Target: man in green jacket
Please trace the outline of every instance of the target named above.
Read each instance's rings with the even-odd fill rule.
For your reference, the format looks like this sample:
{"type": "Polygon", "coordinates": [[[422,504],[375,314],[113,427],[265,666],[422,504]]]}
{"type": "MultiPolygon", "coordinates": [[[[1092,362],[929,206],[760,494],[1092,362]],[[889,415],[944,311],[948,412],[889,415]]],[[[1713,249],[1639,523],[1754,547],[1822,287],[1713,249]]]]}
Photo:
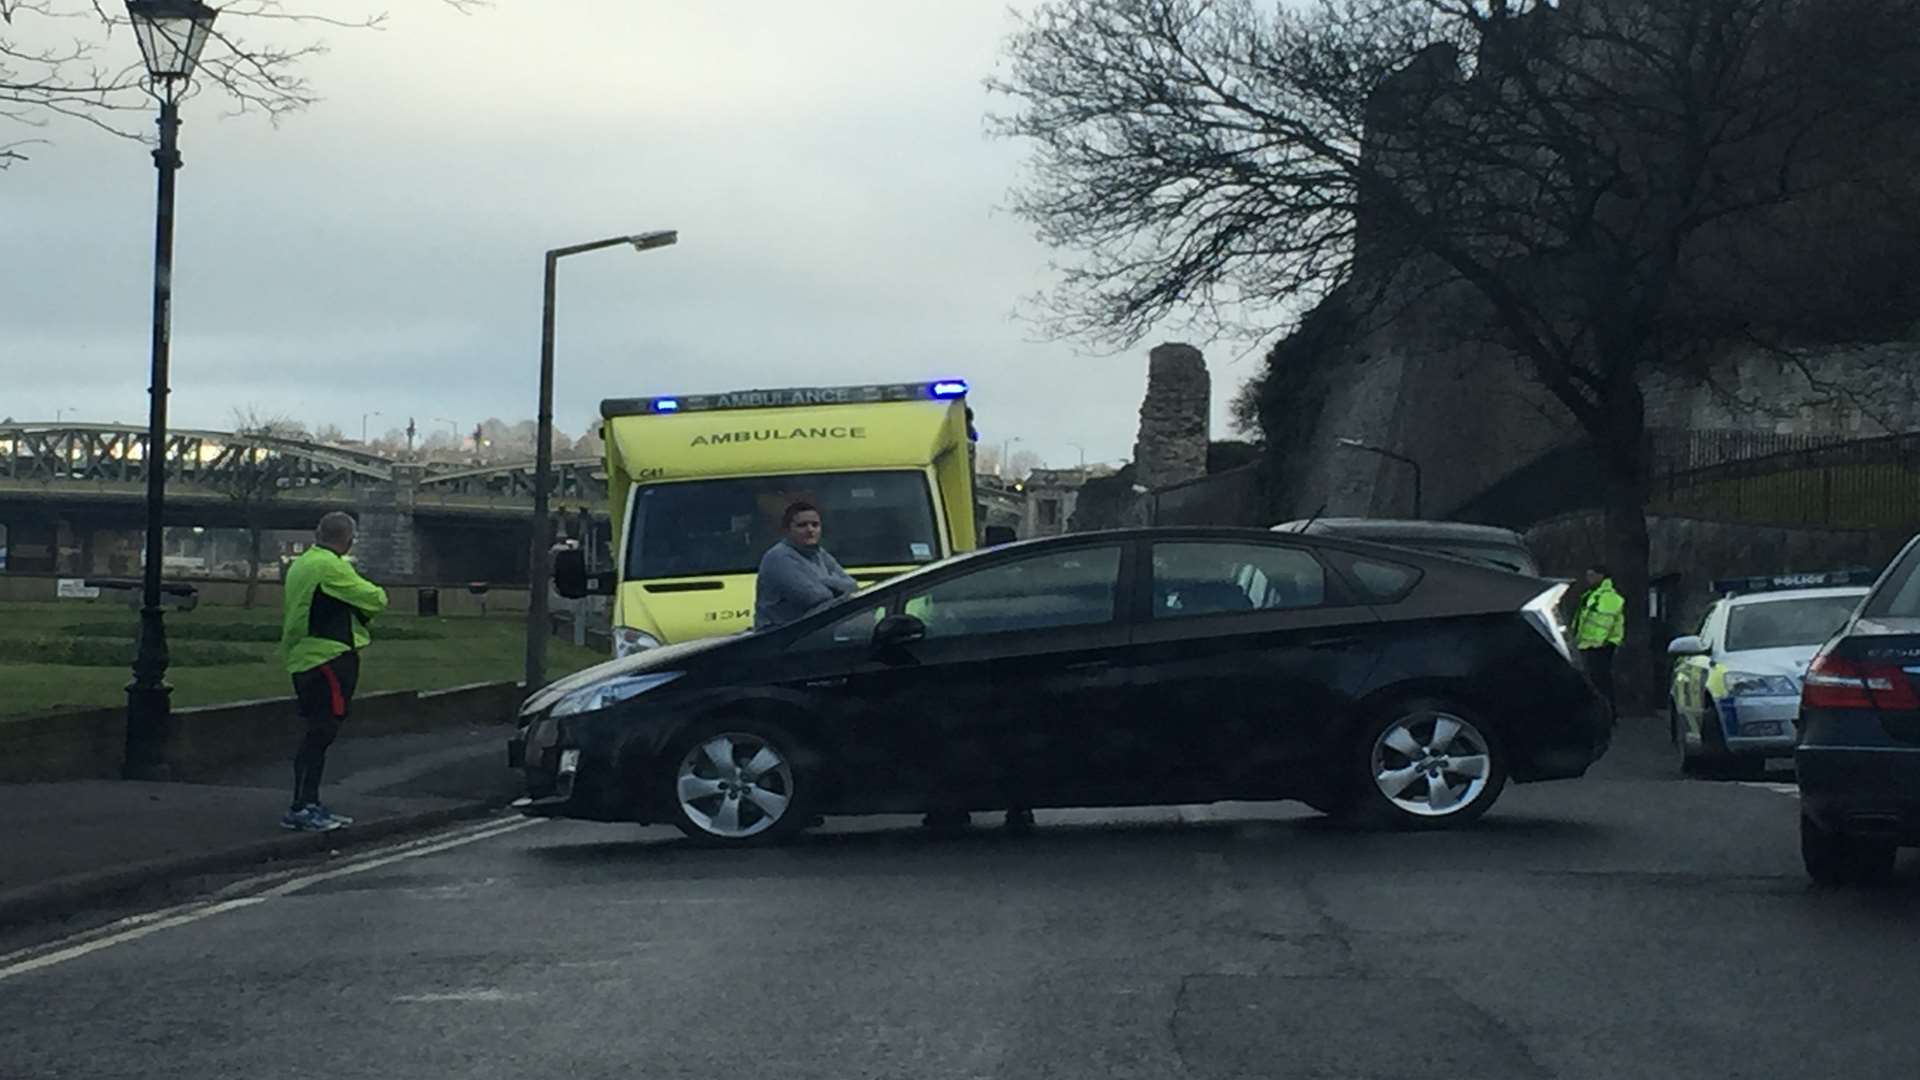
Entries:
{"type": "Polygon", "coordinates": [[[294,759],[294,792],[291,807],[281,822],[284,828],[300,831],[328,831],[351,823],[352,819],[331,813],[318,799],[326,753],[346,718],[359,674],[359,650],[372,642],[367,623],[387,607],[385,590],[363,578],[345,557],[353,546],[357,523],[345,512],[332,512],[323,516],[315,532],[316,543],[292,562],[284,578],[285,611],[279,653],[291,678],[306,732],[294,759]]]}
{"type": "Polygon", "coordinates": [[[1612,708],[1615,703],[1613,662],[1617,649],[1624,639],[1625,620],[1624,599],[1616,589],[1606,568],[1596,564],[1588,569],[1586,576],[1588,591],[1583,598],[1575,630],[1576,647],[1585,660],[1589,674],[1612,708]]]}

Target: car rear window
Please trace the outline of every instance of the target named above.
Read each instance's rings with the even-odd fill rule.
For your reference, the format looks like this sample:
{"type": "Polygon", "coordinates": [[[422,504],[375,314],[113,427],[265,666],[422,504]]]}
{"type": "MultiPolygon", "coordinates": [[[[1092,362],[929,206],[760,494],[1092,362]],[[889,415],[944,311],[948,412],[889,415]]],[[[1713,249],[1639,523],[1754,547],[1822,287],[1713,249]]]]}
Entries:
{"type": "Polygon", "coordinates": [[[1872,593],[1864,609],[1864,614],[1876,618],[1920,618],[1920,544],[1911,545],[1897,567],[1872,593]]]}
{"type": "Polygon", "coordinates": [[[1858,603],[1860,597],[1843,595],[1749,602],[1732,606],[1729,613],[1726,647],[1730,652],[1819,644],[1831,637],[1844,623],[1858,603]]]}

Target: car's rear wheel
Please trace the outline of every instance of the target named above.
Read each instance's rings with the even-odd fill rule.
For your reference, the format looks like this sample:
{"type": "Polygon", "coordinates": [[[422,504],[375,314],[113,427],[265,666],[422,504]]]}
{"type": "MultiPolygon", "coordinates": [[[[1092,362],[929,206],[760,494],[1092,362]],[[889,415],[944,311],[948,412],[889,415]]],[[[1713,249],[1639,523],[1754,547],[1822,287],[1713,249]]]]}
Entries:
{"type": "Polygon", "coordinates": [[[675,744],[675,750],[664,756],[674,824],[691,839],[720,847],[778,842],[794,835],[812,819],[810,778],[800,764],[799,742],[775,724],[740,717],[699,724],[675,744]]]}
{"type": "Polygon", "coordinates": [[[1354,811],[1363,822],[1391,827],[1434,828],[1464,824],[1481,816],[1498,797],[1509,775],[1504,745],[1490,726],[1465,709],[1443,700],[1425,699],[1399,703],[1366,727],[1355,759],[1361,772],[1354,811]]]}
{"type": "Polygon", "coordinates": [[[1820,885],[1837,886],[1881,884],[1891,879],[1897,858],[1897,845],[1889,841],[1850,836],[1824,828],[1803,812],[1801,816],[1801,847],[1804,866],[1810,878],[1820,885]]]}

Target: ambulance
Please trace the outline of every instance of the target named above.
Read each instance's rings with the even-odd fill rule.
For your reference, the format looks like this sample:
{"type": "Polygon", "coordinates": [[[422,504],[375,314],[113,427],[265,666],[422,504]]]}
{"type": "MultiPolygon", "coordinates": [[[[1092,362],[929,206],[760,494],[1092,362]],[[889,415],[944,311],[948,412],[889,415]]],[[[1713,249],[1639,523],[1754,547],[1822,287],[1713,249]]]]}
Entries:
{"type": "Polygon", "coordinates": [[[614,656],[751,629],[757,566],[767,550],[781,539],[783,510],[798,500],[822,510],[825,547],[863,586],[976,547],[973,432],[963,380],[743,391],[720,394],[607,399],[601,403],[615,572],[588,578],[577,554],[557,557],[554,580],[563,595],[611,594],[614,656]]]}

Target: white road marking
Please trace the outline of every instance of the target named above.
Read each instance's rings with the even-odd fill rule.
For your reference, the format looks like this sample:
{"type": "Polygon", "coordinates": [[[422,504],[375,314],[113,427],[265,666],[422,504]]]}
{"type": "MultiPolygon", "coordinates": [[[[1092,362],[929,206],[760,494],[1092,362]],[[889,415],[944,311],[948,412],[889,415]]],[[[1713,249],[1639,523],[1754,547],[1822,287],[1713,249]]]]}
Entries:
{"type": "Polygon", "coordinates": [[[428,855],[499,836],[541,823],[545,819],[524,818],[464,827],[451,833],[413,840],[383,848],[342,867],[287,878],[285,873],[259,876],[228,889],[229,893],[250,883],[282,882],[255,894],[211,902],[201,901],[142,913],[54,942],[0,956],[0,981],[44,969],[160,932],[289,895],[320,882],[363,872],[403,860],[428,855]]]}
{"type": "Polygon", "coordinates": [[[89,942],[64,948],[0,968],[0,981],[76,959],[97,951],[136,940],[161,931],[190,923],[232,910],[265,902],[259,896],[223,902],[154,922],[89,942]]]}
{"type": "Polygon", "coordinates": [[[391,1000],[396,1003],[486,1002],[510,1002],[524,1000],[534,996],[527,993],[509,992],[494,988],[478,988],[470,990],[399,995],[391,1000]]]}
{"type": "Polygon", "coordinates": [[[542,818],[523,818],[499,824],[485,830],[478,830],[464,836],[362,860],[340,868],[303,876],[269,889],[260,894],[264,898],[277,898],[287,896],[318,883],[356,874],[408,859],[436,853],[482,840],[503,835],[542,823],[542,818]]]}

